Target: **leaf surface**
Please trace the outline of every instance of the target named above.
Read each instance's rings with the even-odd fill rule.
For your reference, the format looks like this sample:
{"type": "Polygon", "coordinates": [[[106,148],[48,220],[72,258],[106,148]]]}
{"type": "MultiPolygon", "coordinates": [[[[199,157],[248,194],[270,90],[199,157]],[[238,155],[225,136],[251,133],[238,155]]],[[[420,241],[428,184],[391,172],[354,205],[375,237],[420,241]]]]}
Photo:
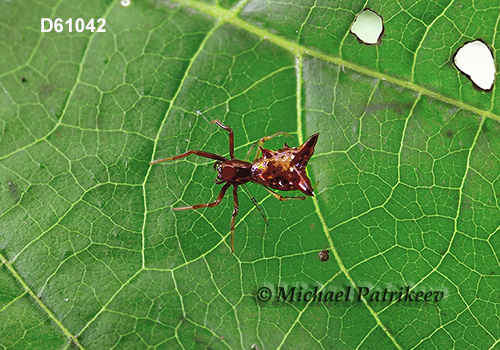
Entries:
{"type": "Polygon", "coordinates": [[[464,42],[481,37],[497,55],[499,7],[486,1],[463,2],[318,2],[210,1],[134,2],[126,8],[118,1],[2,2],[0,35],[0,191],[0,344],[5,348],[118,348],[213,349],[452,348],[497,348],[500,337],[498,309],[500,285],[500,107],[497,88],[488,93],[474,90],[470,81],[453,67],[452,55],[464,42]],[[230,253],[231,190],[218,207],[192,211],[174,211],[170,208],[214,201],[221,188],[213,183],[212,161],[195,156],[151,166],[150,161],[196,149],[228,156],[228,133],[205,120],[219,119],[235,131],[236,158],[243,159],[256,140],[283,130],[294,138],[277,137],[265,143],[267,148],[296,147],[314,133],[321,133],[308,169],[317,195],[305,201],[278,201],[257,185],[248,186],[270,220],[268,227],[245,193],[240,190],[234,254],[230,253]],[[380,46],[364,46],[348,31],[356,15],[367,6],[384,18],[385,33],[380,46]],[[40,33],[40,18],[106,19],[106,32],[40,33]],[[375,301],[370,294],[358,299],[355,289],[402,291],[408,286],[412,292],[444,292],[441,302],[375,301]],[[276,302],[279,287],[308,291],[352,291],[352,301],[276,302]],[[275,295],[269,303],[256,300],[260,287],[268,287],[275,295]],[[321,263],[317,253],[329,249],[331,259],[321,263]]]}

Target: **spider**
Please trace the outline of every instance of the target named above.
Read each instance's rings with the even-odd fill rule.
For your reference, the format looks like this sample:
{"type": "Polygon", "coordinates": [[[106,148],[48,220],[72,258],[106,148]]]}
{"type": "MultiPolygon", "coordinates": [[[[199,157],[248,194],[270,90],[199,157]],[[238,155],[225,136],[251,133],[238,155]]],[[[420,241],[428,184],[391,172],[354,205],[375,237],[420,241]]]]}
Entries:
{"type": "MultiPolygon", "coordinates": [[[[232,129],[218,120],[211,121],[229,133],[229,148],[230,160],[220,155],[198,150],[191,150],[176,156],[151,161],[150,165],[183,158],[193,154],[203,157],[216,160],[214,167],[217,171],[216,184],[224,184],[217,198],[212,202],[183,207],[176,207],[172,210],[186,210],[218,206],[229,187],[233,185],[234,208],[231,221],[231,252],[234,253],[234,237],[235,221],[239,208],[237,191],[239,186],[244,186],[248,182],[256,183],[261,185],[276,198],[283,201],[292,199],[305,200],[305,196],[290,197],[282,196],[271,189],[287,191],[298,190],[308,196],[315,196],[311,184],[306,172],[306,166],[313,153],[319,134],[317,133],[308,138],[300,147],[292,148],[285,143],[283,148],[275,151],[262,148],[262,143],[285,132],[278,132],[270,136],[262,137],[257,143],[263,156],[259,157],[259,150],[257,150],[255,159],[251,162],[235,159],[234,152],[234,134],[232,129]]],[[[254,198],[250,197],[253,203],[259,211],[267,224],[267,220],[254,198]]],[[[250,149],[248,155],[253,150],[254,144],[250,149]]]]}

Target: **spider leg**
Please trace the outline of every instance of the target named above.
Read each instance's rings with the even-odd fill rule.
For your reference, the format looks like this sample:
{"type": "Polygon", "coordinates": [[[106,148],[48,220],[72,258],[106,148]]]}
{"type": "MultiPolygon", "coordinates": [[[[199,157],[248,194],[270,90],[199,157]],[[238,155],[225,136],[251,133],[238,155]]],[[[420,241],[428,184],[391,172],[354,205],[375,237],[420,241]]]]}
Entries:
{"type": "Polygon", "coordinates": [[[268,225],[268,221],[262,209],[253,196],[249,191],[247,186],[245,185],[247,184],[242,184],[242,187],[245,192],[248,196],[259,212],[267,225],[268,225]]]}
{"type": "Polygon", "coordinates": [[[276,198],[281,201],[294,200],[304,200],[307,198],[304,196],[282,196],[276,192],[272,190],[268,187],[267,186],[263,186],[266,190],[276,198]]]}
{"type": "Polygon", "coordinates": [[[290,134],[282,131],[279,131],[272,135],[263,137],[258,141],[261,146],[264,142],[269,140],[277,136],[281,135],[285,135],[292,138],[294,137],[290,134]]]}
{"type": "Polygon", "coordinates": [[[239,209],[237,193],[238,185],[233,185],[234,208],[231,221],[231,252],[234,253],[234,239],[235,221],[236,216],[238,213],[239,209]]]}
{"type": "Polygon", "coordinates": [[[227,159],[219,155],[203,151],[191,150],[179,155],[165,158],[161,159],[155,160],[149,163],[151,165],[167,161],[174,160],[175,160],[186,157],[191,154],[193,154],[207,158],[214,159],[219,161],[223,161],[227,160],[227,159]]]}
{"type": "Polygon", "coordinates": [[[285,132],[279,131],[272,135],[263,137],[258,141],[252,145],[246,155],[245,160],[248,160],[253,151],[256,147],[258,147],[253,160],[259,158],[259,154],[260,148],[263,144],[264,142],[269,140],[277,136],[281,135],[285,135],[289,137],[293,137],[293,136],[285,132]]]}
{"type": "Polygon", "coordinates": [[[214,123],[216,124],[223,129],[229,132],[229,147],[230,155],[231,159],[235,159],[234,152],[234,135],[233,130],[229,127],[225,125],[219,120],[214,120],[210,123],[214,123]]]}
{"type": "Polygon", "coordinates": [[[230,185],[229,183],[226,183],[222,188],[218,196],[214,202],[209,203],[205,203],[184,207],[178,207],[172,209],[177,211],[182,210],[196,209],[217,206],[221,201],[230,185]]]}

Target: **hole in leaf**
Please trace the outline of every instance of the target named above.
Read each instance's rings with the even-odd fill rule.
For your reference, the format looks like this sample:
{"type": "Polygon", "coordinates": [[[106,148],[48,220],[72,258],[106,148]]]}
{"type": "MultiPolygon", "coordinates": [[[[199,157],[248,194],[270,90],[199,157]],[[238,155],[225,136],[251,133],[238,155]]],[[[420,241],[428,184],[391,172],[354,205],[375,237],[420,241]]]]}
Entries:
{"type": "Polygon", "coordinates": [[[477,40],[465,43],[462,47],[458,49],[454,56],[453,60],[456,67],[471,80],[475,87],[485,91],[489,91],[492,89],[494,82],[496,70],[493,55],[491,49],[481,40],[477,40]]]}
{"type": "Polygon", "coordinates": [[[369,9],[365,9],[357,15],[352,25],[350,30],[357,38],[361,43],[368,45],[380,44],[384,31],[383,21],[382,17],[375,12],[369,9]]]}

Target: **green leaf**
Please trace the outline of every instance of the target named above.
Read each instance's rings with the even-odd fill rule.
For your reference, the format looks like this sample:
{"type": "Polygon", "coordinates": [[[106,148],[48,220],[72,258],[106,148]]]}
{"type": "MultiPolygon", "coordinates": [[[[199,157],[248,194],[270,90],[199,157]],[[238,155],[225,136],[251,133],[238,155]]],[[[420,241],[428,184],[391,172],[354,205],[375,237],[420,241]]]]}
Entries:
{"type": "Polygon", "coordinates": [[[453,67],[452,55],[464,42],[481,38],[497,53],[499,6],[487,1],[463,2],[335,1],[265,2],[258,0],[133,2],[126,8],[118,1],[1,2],[0,4],[0,193],[0,345],[7,349],[108,348],[222,349],[445,348],[497,348],[500,341],[498,307],[500,300],[500,102],[495,86],[491,92],[475,91],[470,81],[453,67]],[[295,148],[313,133],[320,132],[316,151],[307,168],[317,195],[305,201],[279,202],[257,184],[248,186],[270,220],[268,227],[245,193],[240,190],[234,254],[230,253],[231,190],[217,208],[175,212],[171,208],[213,201],[221,187],[214,184],[213,162],[196,156],[150,166],[149,161],[196,149],[228,156],[228,133],[207,121],[218,119],[235,129],[236,158],[242,159],[259,138],[283,130],[295,138],[277,137],[265,143],[268,149],[281,148],[284,141],[295,148]],[[257,292],[263,286],[276,293],[279,287],[335,292],[351,290],[351,301],[296,302],[258,301],[257,292]],[[380,46],[364,46],[348,31],[357,13],[367,7],[384,17],[385,33],[380,46]],[[40,32],[40,18],[106,19],[106,32],[40,32]],[[408,285],[412,292],[444,292],[442,301],[376,301],[373,292],[359,300],[354,288],[368,287],[373,291],[405,291],[408,285]],[[330,250],[330,260],[320,262],[319,251],[330,250]]]}

